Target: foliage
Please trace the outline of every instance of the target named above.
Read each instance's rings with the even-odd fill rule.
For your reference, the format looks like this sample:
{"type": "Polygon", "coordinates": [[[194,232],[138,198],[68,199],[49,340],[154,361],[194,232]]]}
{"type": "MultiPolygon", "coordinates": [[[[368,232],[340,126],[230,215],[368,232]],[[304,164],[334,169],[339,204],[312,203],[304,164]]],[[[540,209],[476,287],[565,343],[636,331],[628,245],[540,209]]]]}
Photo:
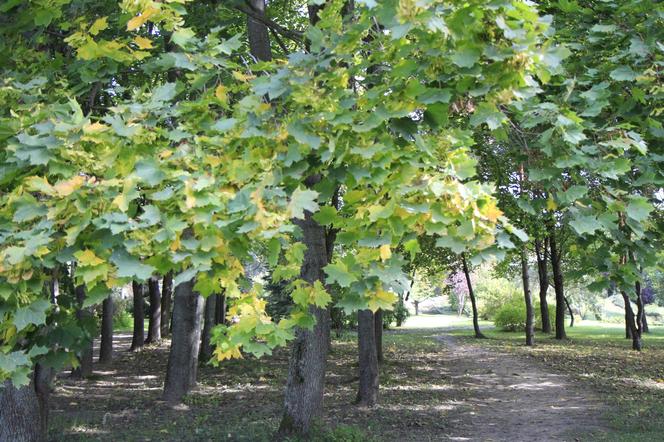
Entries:
{"type": "MultiPolygon", "coordinates": [[[[500,307],[495,313],[493,321],[496,327],[502,330],[514,332],[518,331],[520,332],[525,329],[526,321],[526,306],[522,299],[511,299],[500,307]]],[[[542,329],[541,312],[539,303],[535,302],[533,306],[535,324],[536,328],[542,329]]],[[[548,304],[549,318],[555,318],[555,304],[548,304]]],[[[552,330],[556,327],[552,325],[552,330]]]]}

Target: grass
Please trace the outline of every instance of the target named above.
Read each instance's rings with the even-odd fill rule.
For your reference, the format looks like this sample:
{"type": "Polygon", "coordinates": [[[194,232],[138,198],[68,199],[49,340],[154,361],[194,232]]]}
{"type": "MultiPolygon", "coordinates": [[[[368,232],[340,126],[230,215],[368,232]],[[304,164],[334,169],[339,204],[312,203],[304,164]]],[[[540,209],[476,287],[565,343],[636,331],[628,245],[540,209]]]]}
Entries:
{"type": "Polygon", "coordinates": [[[513,333],[496,330],[485,330],[488,340],[473,340],[466,330],[456,330],[450,333],[476,345],[482,345],[532,358],[551,369],[568,374],[583,382],[590,384],[606,398],[607,403],[612,406],[608,417],[612,430],[603,440],[627,441],[661,440],[664,430],[664,326],[651,327],[651,332],[643,337],[643,352],[631,351],[631,340],[624,339],[624,328],[616,324],[601,323],[596,321],[584,321],[580,324],[566,330],[568,340],[559,341],[550,336],[536,335],[536,346],[530,349],[524,345],[525,337],[523,333],[513,333]]]}

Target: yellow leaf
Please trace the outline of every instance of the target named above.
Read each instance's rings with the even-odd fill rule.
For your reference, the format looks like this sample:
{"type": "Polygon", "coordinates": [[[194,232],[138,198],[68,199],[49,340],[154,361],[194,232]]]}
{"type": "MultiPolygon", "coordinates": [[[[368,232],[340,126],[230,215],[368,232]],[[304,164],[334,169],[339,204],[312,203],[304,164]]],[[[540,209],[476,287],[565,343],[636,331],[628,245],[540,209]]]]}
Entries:
{"type": "Polygon", "coordinates": [[[390,245],[385,244],[385,245],[380,246],[380,257],[382,261],[385,261],[389,259],[392,255],[390,245]]]}
{"type": "Polygon", "coordinates": [[[97,122],[89,124],[88,124],[83,127],[83,130],[85,134],[90,134],[103,132],[109,129],[109,127],[101,123],[97,122]]]}
{"type": "Polygon", "coordinates": [[[71,194],[76,190],[81,187],[85,180],[81,175],[72,178],[68,180],[58,182],[54,187],[55,191],[59,196],[63,197],[67,196],[71,194]]]}
{"type": "Polygon", "coordinates": [[[33,176],[26,179],[26,184],[29,190],[43,193],[51,196],[54,192],[54,188],[48,182],[44,177],[33,176]]]}
{"type": "Polygon", "coordinates": [[[495,201],[492,201],[486,205],[484,211],[484,215],[492,222],[496,222],[499,217],[503,215],[503,212],[496,206],[495,201]]]}
{"type": "Polygon", "coordinates": [[[83,267],[96,266],[104,263],[104,260],[96,256],[92,250],[87,249],[83,251],[79,251],[73,254],[78,259],[78,264],[83,267]]]}
{"type": "Polygon", "coordinates": [[[228,100],[227,89],[224,85],[219,85],[215,90],[215,97],[221,102],[225,104],[228,100]]]}
{"type": "Polygon", "coordinates": [[[389,310],[393,310],[393,304],[397,301],[397,297],[395,293],[384,291],[381,286],[373,294],[369,296],[368,307],[371,311],[375,313],[378,309],[389,310]]]}
{"type": "Polygon", "coordinates": [[[222,349],[222,346],[217,346],[214,352],[214,356],[216,357],[218,361],[222,361],[226,359],[241,359],[242,357],[239,346],[232,347],[226,350],[222,349]]]}
{"type": "Polygon", "coordinates": [[[124,194],[119,194],[121,195],[116,196],[112,202],[112,204],[117,206],[121,211],[126,212],[128,209],[128,202],[124,194]]]}
{"type": "Polygon", "coordinates": [[[132,31],[140,27],[159,11],[149,5],[139,16],[134,17],[128,21],[127,26],[127,31],[132,31]]]}
{"type": "Polygon", "coordinates": [[[138,48],[145,49],[149,49],[153,48],[152,43],[152,41],[146,38],[139,36],[138,36],[134,38],[134,43],[140,47],[138,48]]]}
{"type": "Polygon", "coordinates": [[[97,19],[89,29],[89,33],[94,36],[98,34],[99,32],[108,28],[107,17],[103,17],[98,19],[97,19]]]}
{"type": "Polygon", "coordinates": [[[547,210],[552,211],[556,210],[557,209],[557,205],[555,201],[551,195],[549,195],[549,197],[547,201],[547,210]]]}

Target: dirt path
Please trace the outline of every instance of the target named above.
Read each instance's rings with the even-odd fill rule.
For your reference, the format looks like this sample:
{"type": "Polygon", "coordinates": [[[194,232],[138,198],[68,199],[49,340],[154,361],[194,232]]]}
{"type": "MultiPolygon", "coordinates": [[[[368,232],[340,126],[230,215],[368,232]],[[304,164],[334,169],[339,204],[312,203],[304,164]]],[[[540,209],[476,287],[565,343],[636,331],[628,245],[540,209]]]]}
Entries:
{"type": "Polygon", "coordinates": [[[465,342],[448,335],[442,335],[437,338],[447,347],[446,355],[449,366],[449,381],[457,391],[463,392],[460,407],[448,415],[448,438],[452,440],[495,441],[559,441],[592,440],[607,430],[601,413],[605,406],[595,393],[562,375],[549,372],[546,368],[525,358],[502,353],[465,342]]]}

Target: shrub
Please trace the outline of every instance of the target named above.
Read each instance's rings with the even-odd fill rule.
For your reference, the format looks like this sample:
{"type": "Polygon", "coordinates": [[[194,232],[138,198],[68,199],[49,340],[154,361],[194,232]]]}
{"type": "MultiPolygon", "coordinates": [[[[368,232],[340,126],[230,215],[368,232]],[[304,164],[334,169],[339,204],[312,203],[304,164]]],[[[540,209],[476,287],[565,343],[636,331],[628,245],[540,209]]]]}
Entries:
{"type": "Polygon", "coordinates": [[[386,330],[390,325],[394,323],[398,326],[402,325],[405,321],[410,315],[403,302],[403,300],[399,300],[394,306],[394,309],[390,311],[384,310],[383,313],[383,325],[386,330]]]}
{"type": "Polygon", "coordinates": [[[504,305],[497,310],[494,317],[494,322],[495,326],[505,331],[519,331],[525,329],[526,308],[524,302],[519,303],[511,302],[504,305]]]}
{"type": "Polygon", "coordinates": [[[114,330],[127,330],[133,328],[133,318],[131,314],[124,310],[120,311],[116,310],[113,319],[113,326],[114,330]]]}
{"type": "MultiPolygon", "coordinates": [[[[513,298],[507,303],[498,309],[495,315],[494,320],[495,326],[505,331],[521,331],[525,330],[526,312],[525,300],[513,298]]],[[[535,327],[540,330],[542,329],[541,313],[539,303],[533,303],[535,327]]],[[[548,304],[549,317],[553,331],[555,327],[555,305],[548,304]]]]}

